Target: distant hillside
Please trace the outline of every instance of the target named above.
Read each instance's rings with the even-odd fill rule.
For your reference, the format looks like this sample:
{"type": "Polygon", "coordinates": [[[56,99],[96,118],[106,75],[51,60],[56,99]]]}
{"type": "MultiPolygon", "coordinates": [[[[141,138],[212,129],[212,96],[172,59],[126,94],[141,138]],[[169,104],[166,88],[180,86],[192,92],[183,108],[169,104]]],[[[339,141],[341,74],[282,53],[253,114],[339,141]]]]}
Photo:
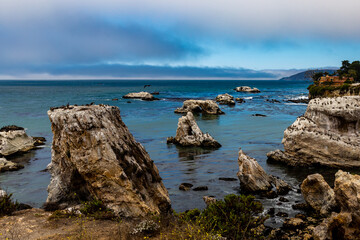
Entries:
{"type": "Polygon", "coordinates": [[[327,72],[331,74],[335,72],[337,70],[335,69],[318,69],[316,70],[309,70],[292,75],[288,77],[285,77],[278,80],[283,81],[312,81],[311,77],[312,75],[313,74],[317,72],[327,72]]]}

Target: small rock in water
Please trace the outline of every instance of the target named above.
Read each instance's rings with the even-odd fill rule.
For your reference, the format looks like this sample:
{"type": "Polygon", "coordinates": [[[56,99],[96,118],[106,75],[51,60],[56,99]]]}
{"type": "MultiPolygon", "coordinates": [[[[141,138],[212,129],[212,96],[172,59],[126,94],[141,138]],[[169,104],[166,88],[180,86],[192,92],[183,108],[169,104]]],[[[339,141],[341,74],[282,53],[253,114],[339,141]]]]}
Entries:
{"type": "Polygon", "coordinates": [[[268,117],[266,115],[262,114],[254,114],[251,116],[262,117],[268,117]]]}
{"type": "Polygon", "coordinates": [[[282,217],[288,217],[288,214],[284,212],[279,212],[275,215],[277,216],[282,217]]]}
{"type": "Polygon", "coordinates": [[[278,195],[275,191],[272,190],[262,193],[262,196],[267,198],[272,199],[278,197],[278,195]]]}
{"type": "Polygon", "coordinates": [[[118,98],[113,98],[112,101],[118,101],[118,98]]]}
{"type": "Polygon", "coordinates": [[[179,190],[186,191],[190,190],[193,186],[193,184],[189,183],[181,183],[179,187],[179,190]]]}
{"type": "Polygon", "coordinates": [[[236,181],[239,179],[234,178],[224,177],[220,177],[219,180],[226,181],[236,181]]]}
{"type": "Polygon", "coordinates": [[[235,101],[239,103],[245,103],[246,101],[242,98],[236,98],[235,101]]]}
{"type": "Polygon", "coordinates": [[[208,187],[206,186],[200,186],[195,188],[194,187],[193,191],[204,191],[208,190],[208,187]]]}
{"type": "Polygon", "coordinates": [[[127,101],[127,103],[131,103],[131,101],[127,101]]]}

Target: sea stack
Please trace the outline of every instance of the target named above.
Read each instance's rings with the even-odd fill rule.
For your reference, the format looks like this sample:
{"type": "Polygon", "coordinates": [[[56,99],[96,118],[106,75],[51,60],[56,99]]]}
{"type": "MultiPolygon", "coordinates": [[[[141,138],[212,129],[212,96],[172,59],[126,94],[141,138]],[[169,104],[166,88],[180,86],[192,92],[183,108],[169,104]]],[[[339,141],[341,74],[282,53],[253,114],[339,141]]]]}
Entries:
{"type": "Polygon", "coordinates": [[[282,162],[292,166],[323,165],[333,167],[360,167],[360,138],[359,134],[360,126],[360,96],[344,96],[346,97],[328,98],[316,98],[311,100],[304,115],[299,117],[292,125],[285,130],[283,141],[285,151],[278,150],[267,153],[269,160],[282,162]]]}
{"type": "Polygon", "coordinates": [[[184,101],[183,106],[179,108],[178,108],[173,112],[178,113],[186,113],[190,112],[195,113],[199,113],[211,115],[220,115],[225,113],[219,108],[219,107],[215,101],[211,100],[191,100],[193,99],[184,101]]]}
{"type": "Polygon", "coordinates": [[[48,113],[53,134],[52,153],[52,160],[48,167],[51,173],[51,181],[48,187],[48,194],[47,203],[59,204],[60,207],[67,207],[85,200],[97,199],[102,201],[106,206],[120,216],[129,217],[137,217],[168,212],[171,207],[168,193],[162,182],[157,168],[142,145],[136,141],[120,117],[120,111],[117,107],[104,105],[88,105],[86,106],[69,106],[51,109],[48,113]]]}
{"type": "Polygon", "coordinates": [[[167,138],[167,143],[172,143],[183,146],[193,146],[209,148],[218,148],[222,146],[208,133],[203,133],[198,126],[192,113],[188,112],[186,116],[180,117],[178,122],[178,126],[175,137],[171,137],[167,138]]]}

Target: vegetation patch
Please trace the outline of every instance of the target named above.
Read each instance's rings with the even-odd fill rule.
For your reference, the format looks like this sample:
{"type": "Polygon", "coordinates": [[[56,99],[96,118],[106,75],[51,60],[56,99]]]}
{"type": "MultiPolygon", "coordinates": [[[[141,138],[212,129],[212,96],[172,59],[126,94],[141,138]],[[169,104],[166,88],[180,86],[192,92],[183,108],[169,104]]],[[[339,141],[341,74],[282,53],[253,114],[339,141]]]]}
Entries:
{"type": "Polygon", "coordinates": [[[4,196],[0,197],[0,217],[7,215],[11,215],[11,214],[19,209],[20,204],[16,201],[14,202],[12,199],[12,194],[5,194],[4,196]]]}

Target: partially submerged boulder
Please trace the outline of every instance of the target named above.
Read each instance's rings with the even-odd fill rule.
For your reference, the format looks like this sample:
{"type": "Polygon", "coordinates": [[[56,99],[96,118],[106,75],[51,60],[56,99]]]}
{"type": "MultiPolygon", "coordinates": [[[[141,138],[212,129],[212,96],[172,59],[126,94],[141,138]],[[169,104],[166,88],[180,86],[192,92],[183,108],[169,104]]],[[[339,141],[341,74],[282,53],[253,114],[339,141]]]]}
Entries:
{"type": "Polygon", "coordinates": [[[295,122],[284,131],[284,137],[282,141],[285,151],[274,151],[267,154],[269,160],[279,161],[292,166],[299,166],[322,165],[333,167],[360,167],[360,135],[358,134],[360,123],[360,96],[346,96],[348,97],[326,98],[316,98],[311,100],[304,115],[297,118],[295,122]]]}
{"type": "Polygon", "coordinates": [[[225,94],[221,94],[216,97],[215,100],[217,102],[222,105],[235,105],[234,97],[226,93],[225,94]]]}
{"type": "Polygon", "coordinates": [[[208,133],[203,133],[198,126],[192,113],[188,112],[186,116],[179,117],[177,132],[176,130],[176,136],[167,138],[167,143],[172,143],[187,147],[188,146],[193,146],[209,148],[218,148],[222,146],[208,133]]]}
{"type": "Polygon", "coordinates": [[[10,171],[14,171],[24,168],[24,166],[20,164],[9,161],[4,158],[0,158],[0,172],[10,171]]]}
{"type": "Polygon", "coordinates": [[[189,112],[196,113],[200,113],[212,115],[219,115],[224,114],[224,112],[220,110],[219,106],[217,105],[215,101],[211,100],[186,100],[181,108],[178,108],[173,112],[178,113],[185,113],[189,112]]]}
{"type": "Polygon", "coordinates": [[[154,97],[151,93],[142,91],[142,92],[129,93],[123,96],[123,98],[128,99],[140,99],[145,101],[149,101],[158,100],[160,99],[154,97]]]}
{"type": "Polygon", "coordinates": [[[68,106],[60,108],[52,108],[48,113],[53,134],[52,155],[52,160],[48,167],[51,174],[51,181],[48,187],[47,204],[58,204],[62,207],[68,207],[81,201],[95,199],[101,200],[106,206],[120,216],[131,217],[136,217],[167,212],[171,209],[170,202],[167,190],[164,186],[155,165],[142,145],[136,141],[122,120],[118,107],[103,105],[89,105],[87,106],[68,106]]]}
{"type": "Polygon", "coordinates": [[[243,92],[256,93],[260,93],[260,90],[259,89],[254,87],[255,88],[252,88],[248,86],[239,86],[241,87],[236,87],[235,90],[237,92],[243,92]]]}
{"type": "Polygon", "coordinates": [[[308,176],[302,183],[301,186],[301,191],[303,195],[305,200],[313,209],[317,211],[321,214],[325,215],[331,212],[336,206],[335,195],[334,191],[328,184],[325,180],[322,175],[318,174],[313,174],[308,176]]]}
{"type": "Polygon", "coordinates": [[[272,175],[268,175],[255,159],[248,156],[240,149],[239,154],[238,160],[239,168],[237,175],[240,181],[242,191],[253,193],[270,191],[274,186],[279,194],[284,194],[288,192],[291,188],[287,183],[280,179],[272,175]]]}
{"type": "Polygon", "coordinates": [[[26,134],[24,128],[12,125],[13,126],[7,126],[0,129],[0,156],[8,156],[17,153],[26,152],[32,149],[36,148],[34,139],[26,134]]]}

